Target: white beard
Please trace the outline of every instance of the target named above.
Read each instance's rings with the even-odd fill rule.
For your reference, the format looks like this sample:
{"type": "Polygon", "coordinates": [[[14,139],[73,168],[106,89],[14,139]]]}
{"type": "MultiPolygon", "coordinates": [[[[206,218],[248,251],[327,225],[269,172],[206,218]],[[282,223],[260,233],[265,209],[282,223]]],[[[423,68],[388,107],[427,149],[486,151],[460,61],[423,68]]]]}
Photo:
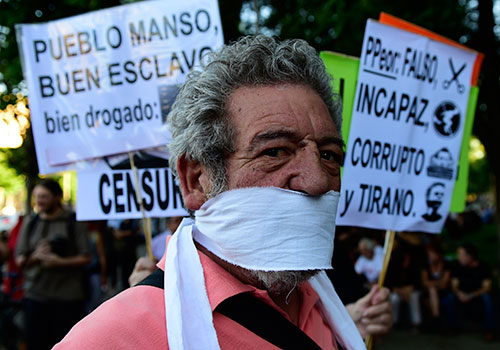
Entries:
{"type": "Polygon", "coordinates": [[[289,271],[269,271],[247,270],[249,274],[250,279],[258,281],[257,285],[263,289],[267,290],[270,295],[279,295],[288,294],[295,288],[302,283],[308,280],[319,272],[321,270],[311,270],[289,271]]]}

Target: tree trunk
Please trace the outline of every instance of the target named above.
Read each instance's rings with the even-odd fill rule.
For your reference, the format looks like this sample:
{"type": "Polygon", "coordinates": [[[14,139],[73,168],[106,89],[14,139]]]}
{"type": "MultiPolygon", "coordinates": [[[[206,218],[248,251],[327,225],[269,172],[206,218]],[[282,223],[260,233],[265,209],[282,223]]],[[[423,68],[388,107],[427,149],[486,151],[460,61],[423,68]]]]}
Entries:
{"type": "MultiPolygon", "coordinates": [[[[478,106],[485,105],[487,109],[479,108],[478,119],[475,125],[475,131],[485,147],[489,162],[494,178],[494,187],[496,203],[496,216],[497,228],[500,242],[500,159],[498,151],[500,148],[500,139],[499,135],[500,131],[500,74],[498,50],[499,46],[498,41],[494,33],[493,0],[480,0],[478,4],[479,11],[478,30],[476,39],[477,49],[485,54],[482,70],[479,101],[478,106]]],[[[499,248],[499,262],[500,260],[500,246],[499,248]]]]}

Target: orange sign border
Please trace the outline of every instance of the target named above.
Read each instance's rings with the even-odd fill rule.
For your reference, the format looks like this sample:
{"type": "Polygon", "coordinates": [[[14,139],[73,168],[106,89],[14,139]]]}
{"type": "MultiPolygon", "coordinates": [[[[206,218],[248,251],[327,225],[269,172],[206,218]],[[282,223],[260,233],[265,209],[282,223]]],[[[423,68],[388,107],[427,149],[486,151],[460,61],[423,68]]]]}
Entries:
{"type": "Polygon", "coordinates": [[[471,49],[452,40],[419,26],[399,18],[391,15],[384,12],[380,12],[379,22],[385,24],[405,30],[411,32],[421,35],[425,36],[434,40],[442,42],[459,48],[477,53],[477,57],[474,64],[473,72],[471,78],[471,86],[477,86],[477,82],[479,75],[482,63],[484,59],[484,54],[480,52],[471,49]]]}

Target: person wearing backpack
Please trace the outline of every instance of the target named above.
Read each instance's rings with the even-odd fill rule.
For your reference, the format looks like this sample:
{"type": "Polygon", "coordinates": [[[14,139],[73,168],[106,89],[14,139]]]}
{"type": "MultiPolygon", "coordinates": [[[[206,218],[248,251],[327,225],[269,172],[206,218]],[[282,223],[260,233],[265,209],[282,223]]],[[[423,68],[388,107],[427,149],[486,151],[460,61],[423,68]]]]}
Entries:
{"type": "Polygon", "coordinates": [[[62,206],[62,190],[59,184],[53,179],[45,179],[34,188],[34,199],[37,213],[28,218],[23,225],[16,249],[16,262],[23,271],[25,279],[24,285],[25,299],[25,321],[27,349],[50,349],[56,343],[62,339],[75,323],[85,316],[84,307],[85,292],[83,274],[84,268],[90,261],[90,249],[87,231],[84,224],[76,221],[75,213],[62,206]]]}

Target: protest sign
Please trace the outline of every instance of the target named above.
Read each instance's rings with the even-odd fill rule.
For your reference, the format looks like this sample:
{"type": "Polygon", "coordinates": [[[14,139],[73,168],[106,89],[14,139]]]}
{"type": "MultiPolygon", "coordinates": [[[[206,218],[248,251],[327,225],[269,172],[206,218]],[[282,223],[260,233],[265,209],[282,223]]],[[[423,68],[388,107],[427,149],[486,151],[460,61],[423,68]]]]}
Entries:
{"type": "Polygon", "coordinates": [[[173,1],[144,1],[41,24],[23,24],[16,27],[25,77],[28,83],[30,107],[39,167],[42,174],[52,171],[51,167],[84,159],[94,158],[162,145],[169,141],[169,135],[166,125],[166,113],[176,96],[179,84],[183,82],[187,73],[200,62],[205,54],[223,45],[223,39],[217,0],[191,0],[181,2],[173,1]]]}
{"type": "MultiPolygon", "coordinates": [[[[98,220],[136,218],[143,218],[137,195],[134,177],[128,155],[105,157],[105,158],[95,162],[92,168],[78,172],[77,201],[77,220],[98,220]]],[[[187,212],[183,205],[180,188],[175,182],[175,178],[168,167],[168,154],[154,149],[136,152],[133,159],[138,171],[139,185],[142,196],[146,217],[185,216],[187,212]]]]}
{"type": "Polygon", "coordinates": [[[380,229],[439,232],[446,217],[450,203],[457,171],[472,73],[477,53],[452,46],[373,21],[368,21],[363,46],[343,176],[342,197],[337,219],[338,225],[353,225],[380,229]]]}
{"type": "MultiPolygon", "coordinates": [[[[353,107],[354,103],[357,79],[359,67],[359,58],[333,52],[323,51],[320,55],[325,64],[327,72],[333,77],[332,84],[332,88],[335,93],[339,94],[342,102],[342,137],[345,143],[348,143],[349,132],[353,107]]],[[[450,206],[450,212],[463,212],[465,208],[468,181],[469,167],[468,151],[474,118],[479,88],[475,86],[471,87],[465,122],[464,134],[461,147],[457,179],[455,184],[450,206]]]]}
{"type": "Polygon", "coordinates": [[[339,94],[342,104],[342,138],[347,145],[350,126],[358,73],[359,67],[359,58],[353,57],[338,53],[325,51],[320,53],[320,56],[325,64],[326,70],[333,78],[333,84],[332,88],[335,93],[339,94]]]}
{"type": "Polygon", "coordinates": [[[461,147],[458,169],[458,176],[454,188],[450,208],[450,212],[460,213],[465,211],[469,173],[469,145],[472,133],[473,125],[479,90],[478,86],[472,86],[470,91],[469,102],[468,104],[465,122],[463,139],[461,147]]]}
{"type": "MultiPolygon", "coordinates": [[[[460,156],[457,180],[455,184],[450,208],[450,212],[463,212],[465,209],[467,191],[469,168],[469,163],[468,154],[470,137],[472,133],[472,129],[479,90],[477,83],[482,63],[485,55],[479,52],[474,64],[473,72],[471,78],[471,88],[464,131],[463,139],[460,156]]],[[[386,24],[411,32],[422,35],[441,42],[467,50],[471,50],[470,49],[447,38],[411,23],[386,13],[382,12],[379,18],[380,23],[386,24]]]]}

